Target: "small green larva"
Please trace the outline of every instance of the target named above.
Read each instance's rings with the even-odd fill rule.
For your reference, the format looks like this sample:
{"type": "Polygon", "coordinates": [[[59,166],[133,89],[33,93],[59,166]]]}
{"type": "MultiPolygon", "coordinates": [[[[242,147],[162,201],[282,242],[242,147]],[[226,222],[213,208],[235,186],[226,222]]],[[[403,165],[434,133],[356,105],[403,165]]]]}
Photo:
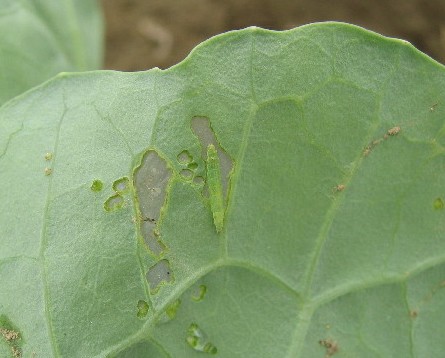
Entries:
{"type": "Polygon", "coordinates": [[[224,203],[222,191],[222,186],[220,166],[218,154],[216,149],[214,145],[210,144],[207,148],[207,161],[206,165],[207,175],[207,180],[210,198],[210,204],[213,215],[214,224],[218,233],[222,231],[224,218],[224,203]]]}

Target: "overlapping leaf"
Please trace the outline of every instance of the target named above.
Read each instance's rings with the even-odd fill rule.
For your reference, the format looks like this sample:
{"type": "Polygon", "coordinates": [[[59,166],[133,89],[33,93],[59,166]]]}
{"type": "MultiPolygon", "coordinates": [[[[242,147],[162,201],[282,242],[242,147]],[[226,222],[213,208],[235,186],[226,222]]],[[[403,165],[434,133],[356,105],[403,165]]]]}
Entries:
{"type": "Polygon", "coordinates": [[[60,0],[56,1],[38,0],[0,0],[0,105],[9,99],[45,81],[63,71],[81,71],[99,69],[102,61],[102,39],[103,35],[101,15],[96,0],[60,0]]]}

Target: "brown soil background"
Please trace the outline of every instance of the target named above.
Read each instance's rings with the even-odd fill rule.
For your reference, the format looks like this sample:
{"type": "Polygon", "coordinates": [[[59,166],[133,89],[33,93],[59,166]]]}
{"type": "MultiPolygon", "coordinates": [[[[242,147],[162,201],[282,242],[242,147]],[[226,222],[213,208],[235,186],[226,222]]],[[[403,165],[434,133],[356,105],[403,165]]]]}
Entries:
{"type": "Polygon", "coordinates": [[[154,67],[167,68],[181,61],[197,44],[214,35],[230,30],[239,29],[254,25],[265,28],[277,30],[287,29],[313,22],[333,20],[352,23],[388,36],[401,38],[409,41],[421,50],[440,62],[445,64],[445,0],[213,0],[102,0],[106,24],[106,45],[105,68],[126,71],[145,70],[154,67]]]}

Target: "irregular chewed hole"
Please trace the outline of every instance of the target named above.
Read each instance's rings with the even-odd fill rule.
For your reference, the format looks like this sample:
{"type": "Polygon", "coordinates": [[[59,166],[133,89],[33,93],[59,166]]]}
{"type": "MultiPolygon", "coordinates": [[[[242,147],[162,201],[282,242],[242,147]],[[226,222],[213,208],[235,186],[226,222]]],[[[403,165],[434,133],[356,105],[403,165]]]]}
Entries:
{"type": "Polygon", "coordinates": [[[113,190],[114,190],[119,193],[123,193],[128,191],[129,187],[129,179],[126,177],[124,177],[117,180],[113,183],[113,190]]]}
{"type": "Polygon", "coordinates": [[[176,315],[181,303],[181,301],[182,300],[178,299],[168,306],[165,312],[169,319],[173,319],[176,315]]]}
{"type": "Polygon", "coordinates": [[[181,301],[182,300],[178,299],[175,301],[166,308],[165,312],[162,313],[159,317],[157,322],[160,323],[166,323],[170,321],[175,318],[181,304],[181,301]]]}
{"type": "Polygon", "coordinates": [[[177,159],[179,163],[184,164],[189,164],[191,161],[192,163],[193,158],[190,153],[186,150],[185,150],[178,154],[177,159]]]}
{"type": "Polygon", "coordinates": [[[119,194],[115,194],[107,199],[104,204],[104,209],[107,211],[113,211],[119,209],[124,205],[124,201],[123,197],[119,194]]]}
{"type": "Polygon", "coordinates": [[[204,178],[200,176],[195,176],[193,180],[193,183],[197,185],[203,185],[204,183],[204,178]]]}
{"type": "Polygon", "coordinates": [[[135,170],[134,177],[134,182],[140,210],[142,217],[155,219],[157,221],[159,218],[161,209],[164,203],[166,196],[166,189],[171,175],[171,171],[168,167],[166,161],[162,158],[154,151],[150,150],[145,154],[139,167],[135,170]]]}
{"type": "Polygon", "coordinates": [[[205,285],[199,285],[192,290],[192,294],[191,296],[192,300],[199,302],[200,301],[204,299],[207,289],[205,285]]]}
{"type": "Polygon", "coordinates": [[[103,186],[103,182],[100,180],[96,179],[95,181],[94,179],[90,187],[92,191],[97,192],[102,190],[103,186]]]}
{"type": "Polygon", "coordinates": [[[187,169],[183,169],[182,171],[181,169],[180,175],[184,178],[188,180],[190,180],[193,176],[193,172],[191,170],[187,169]]]}
{"type": "Polygon", "coordinates": [[[439,210],[444,209],[444,201],[439,197],[434,200],[433,206],[435,210],[439,210]]]}
{"type": "Polygon", "coordinates": [[[192,323],[189,327],[187,331],[187,335],[186,340],[190,347],[197,351],[202,352],[213,354],[217,354],[217,349],[209,340],[207,336],[204,332],[196,323],[192,323]]]}
{"type": "Polygon", "coordinates": [[[165,245],[158,239],[159,235],[158,231],[156,229],[156,223],[152,221],[146,219],[141,222],[141,233],[145,243],[152,253],[156,255],[160,255],[165,249],[165,245]]]}
{"type": "Polygon", "coordinates": [[[147,302],[143,300],[139,300],[137,304],[137,317],[141,319],[145,317],[148,313],[149,309],[149,306],[147,302]]]}
{"type": "Polygon", "coordinates": [[[140,166],[134,171],[134,184],[139,205],[139,209],[142,219],[140,226],[141,233],[148,248],[156,255],[160,254],[165,248],[158,235],[155,234],[156,228],[156,224],[160,217],[161,209],[166,199],[168,183],[171,177],[172,172],[168,167],[166,161],[162,158],[153,150],[149,150],[143,157],[140,166]]]}
{"type": "Polygon", "coordinates": [[[187,165],[188,169],[193,170],[197,169],[198,168],[198,164],[194,162],[191,163],[187,165]]]}
{"type": "Polygon", "coordinates": [[[233,161],[227,153],[223,150],[219,144],[213,131],[210,125],[209,119],[204,117],[194,117],[191,122],[191,126],[193,131],[198,138],[201,144],[202,150],[202,158],[205,159],[207,158],[207,149],[210,144],[213,144],[217,151],[219,159],[220,164],[221,176],[221,180],[223,191],[224,197],[227,198],[229,178],[233,167],[233,161]]]}
{"type": "Polygon", "coordinates": [[[150,288],[155,293],[163,281],[168,283],[173,282],[173,274],[171,270],[169,262],[164,259],[159,261],[154,265],[150,267],[146,275],[147,280],[149,284],[150,288]]]}

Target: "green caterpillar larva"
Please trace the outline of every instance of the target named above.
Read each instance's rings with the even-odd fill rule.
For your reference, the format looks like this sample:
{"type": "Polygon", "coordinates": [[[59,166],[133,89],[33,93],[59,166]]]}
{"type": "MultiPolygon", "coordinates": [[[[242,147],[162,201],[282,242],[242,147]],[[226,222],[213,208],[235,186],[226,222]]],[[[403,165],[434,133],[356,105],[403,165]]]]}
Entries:
{"type": "Polygon", "coordinates": [[[213,215],[214,224],[218,233],[222,230],[223,226],[224,216],[224,203],[222,191],[222,186],[220,166],[218,154],[216,149],[214,145],[210,144],[207,148],[207,180],[210,198],[210,204],[213,215]]]}

